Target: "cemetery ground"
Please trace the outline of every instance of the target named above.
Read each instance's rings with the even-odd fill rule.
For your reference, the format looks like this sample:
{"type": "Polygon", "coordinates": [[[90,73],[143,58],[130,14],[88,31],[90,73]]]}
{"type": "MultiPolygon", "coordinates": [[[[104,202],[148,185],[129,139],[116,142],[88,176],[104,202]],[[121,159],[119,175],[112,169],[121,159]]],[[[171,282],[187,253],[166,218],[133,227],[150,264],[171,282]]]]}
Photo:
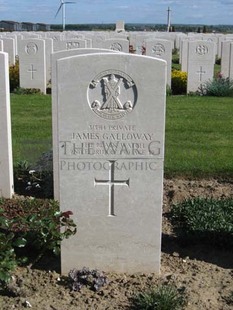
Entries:
{"type": "MultiPolygon", "coordinates": [[[[32,268],[26,267],[20,267],[16,269],[14,280],[8,292],[0,290],[0,308],[4,310],[13,309],[23,309],[29,307],[40,310],[87,309],[132,309],[134,296],[140,292],[144,292],[160,284],[168,284],[175,285],[178,289],[179,293],[184,292],[187,302],[183,309],[228,310],[233,308],[233,255],[232,248],[224,246],[216,247],[211,244],[199,242],[186,242],[177,236],[171,221],[170,211],[173,204],[198,197],[220,199],[233,199],[233,175],[232,146],[233,111],[232,98],[225,98],[181,96],[172,96],[167,99],[166,120],[166,147],[163,216],[162,258],[160,275],[152,274],[114,274],[106,273],[109,283],[96,292],[92,291],[89,286],[84,286],[80,292],[72,291],[68,285],[67,276],[61,276],[59,267],[60,263],[59,258],[51,255],[45,257],[32,268]]],[[[18,161],[27,159],[31,162],[36,162],[41,153],[51,148],[51,104],[49,96],[39,95],[12,95],[12,112],[14,164],[16,167],[18,161]]],[[[77,224],[77,239],[78,237],[78,222],[77,224]]]]}

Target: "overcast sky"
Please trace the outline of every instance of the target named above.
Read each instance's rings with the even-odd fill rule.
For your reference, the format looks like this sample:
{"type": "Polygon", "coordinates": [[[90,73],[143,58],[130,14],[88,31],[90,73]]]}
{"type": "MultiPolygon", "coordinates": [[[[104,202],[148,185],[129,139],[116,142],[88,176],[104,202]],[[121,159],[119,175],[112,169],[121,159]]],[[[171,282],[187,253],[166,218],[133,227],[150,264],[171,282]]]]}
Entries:
{"type": "MultiPolygon", "coordinates": [[[[127,23],[167,23],[167,10],[169,6],[171,10],[171,24],[201,24],[205,25],[214,24],[233,24],[233,0],[77,0],[75,4],[66,4],[66,23],[76,24],[95,23],[114,23],[118,20],[123,20],[127,23]]],[[[62,23],[62,18],[61,11],[55,20],[55,15],[60,4],[60,0],[0,0],[0,20],[6,20],[38,22],[53,24],[62,23]]],[[[72,0],[64,0],[67,1],[74,1],[72,0]]]]}

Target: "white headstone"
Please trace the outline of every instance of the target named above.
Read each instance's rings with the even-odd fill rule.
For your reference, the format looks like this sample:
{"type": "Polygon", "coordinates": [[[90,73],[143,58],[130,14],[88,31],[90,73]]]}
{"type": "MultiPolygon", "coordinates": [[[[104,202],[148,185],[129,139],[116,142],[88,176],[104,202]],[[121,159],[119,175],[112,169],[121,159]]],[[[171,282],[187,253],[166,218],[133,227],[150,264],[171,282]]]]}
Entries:
{"type": "Polygon", "coordinates": [[[102,45],[103,41],[107,39],[108,37],[106,33],[95,33],[95,34],[92,39],[92,47],[95,48],[102,48],[102,45]]]}
{"type": "Polygon", "coordinates": [[[45,38],[44,41],[45,39],[45,52],[46,58],[45,56],[46,60],[46,82],[48,85],[49,81],[51,84],[51,55],[53,51],[53,40],[49,38],[45,38]]]}
{"type": "Polygon", "coordinates": [[[15,63],[15,49],[16,51],[15,46],[15,40],[12,38],[4,38],[6,37],[2,38],[3,42],[3,51],[7,53],[8,53],[9,64],[12,65],[16,64],[15,63]]]}
{"type": "Polygon", "coordinates": [[[221,64],[221,72],[225,78],[229,77],[230,75],[230,62],[231,48],[231,44],[233,41],[223,41],[222,43],[222,47],[221,64]]]}
{"type": "Polygon", "coordinates": [[[29,39],[27,40],[21,40],[19,43],[19,57],[20,79],[20,87],[25,88],[35,88],[40,89],[42,93],[46,93],[46,71],[45,48],[45,41],[40,39],[29,39]]]}
{"type": "Polygon", "coordinates": [[[85,40],[77,39],[68,40],[62,41],[54,41],[54,52],[65,50],[75,49],[82,48],[86,48],[86,47],[87,44],[85,40]]]}
{"type": "Polygon", "coordinates": [[[116,39],[108,39],[104,41],[103,40],[102,47],[106,49],[110,49],[115,51],[128,53],[129,51],[129,41],[124,39],[120,39],[114,38],[116,39]]]}
{"type": "Polygon", "coordinates": [[[121,21],[117,21],[116,24],[116,30],[114,31],[119,32],[124,32],[125,30],[125,25],[124,21],[120,20],[121,21]]]}
{"type": "Polygon", "coordinates": [[[231,42],[230,51],[230,64],[229,77],[232,81],[233,79],[233,42],[231,42]]]}
{"type": "Polygon", "coordinates": [[[213,78],[214,71],[214,67],[215,51],[213,42],[203,41],[190,41],[188,44],[188,71],[187,88],[187,92],[196,92],[202,84],[209,80],[213,78]]]}
{"type": "Polygon", "coordinates": [[[1,148],[0,155],[0,197],[12,198],[13,192],[14,191],[13,186],[13,174],[12,151],[11,124],[10,100],[9,85],[9,73],[8,54],[6,53],[0,52],[0,99],[1,97],[0,104],[0,150],[1,148]]]}
{"type": "Polygon", "coordinates": [[[181,67],[181,71],[186,72],[188,71],[188,42],[190,42],[186,39],[185,39],[181,41],[181,48],[180,59],[181,67]]]}
{"type": "Polygon", "coordinates": [[[58,123],[57,116],[58,110],[57,87],[57,60],[61,59],[62,58],[80,55],[87,54],[105,52],[103,53],[110,52],[114,52],[102,49],[96,49],[98,48],[94,49],[73,49],[66,51],[62,51],[53,53],[51,59],[52,57],[52,79],[51,77],[52,83],[52,115],[53,137],[53,169],[54,191],[54,198],[55,200],[59,200],[59,170],[58,149],[58,123]]]}
{"type": "Polygon", "coordinates": [[[66,273],[71,269],[86,266],[106,271],[125,272],[159,272],[160,266],[163,175],[166,78],[166,62],[155,58],[119,53],[104,53],[70,57],[57,60],[58,123],[60,175],[60,205],[62,211],[71,210],[79,227],[78,235],[63,241],[61,250],[62,262],[62,272],[66,273]]]}
{"type": "Polygon", "coordinates": [[[167,40],[159,39],[154,40],[146,41],[145,45],[146,49],[146,55],[149,56],[154,57],[165,60],[167,63],[167,85],[171,86],[171,75],[172,55],[172,42],[167,40]]]}

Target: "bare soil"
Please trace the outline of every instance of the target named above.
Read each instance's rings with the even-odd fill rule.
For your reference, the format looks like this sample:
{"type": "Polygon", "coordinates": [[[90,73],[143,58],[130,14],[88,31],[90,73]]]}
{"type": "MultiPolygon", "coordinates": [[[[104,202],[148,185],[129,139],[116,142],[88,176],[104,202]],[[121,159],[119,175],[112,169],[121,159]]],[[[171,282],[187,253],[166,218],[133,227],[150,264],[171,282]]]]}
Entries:
{"type": "Polygon", "coordinates": [[[0,290],[0,309],[5,310],[30,308],[40,310],[50,310],[119,309],[132,309],[132,298],[139,292],[156,286],[160,283],[173,283],[180,289],[185,290],[188,302],[184,309],[199,310],[228,310],[233,309],[233,251],[214,249],[203,244],[181,246],[174,234],[170,223],[167,217],[171,205],[187,198],[202,197],[224,198],[229,197],[233,198],[233,182],[229,181],[221,182],[215,179],[190,181],[181,179],[172,179],[164,181],[163,235],[162,240],[162,251],[161,274],[122,274],[106,273],[109,283],[96,293],[88,287],[83,287],[80,292],[71,291],[67,282],[67,277],[62,277],[59,273],[59,261],[47,256],[36,269],[24,268],[18,268],[9,289],[12,293],[8,294],[0,290]]]}

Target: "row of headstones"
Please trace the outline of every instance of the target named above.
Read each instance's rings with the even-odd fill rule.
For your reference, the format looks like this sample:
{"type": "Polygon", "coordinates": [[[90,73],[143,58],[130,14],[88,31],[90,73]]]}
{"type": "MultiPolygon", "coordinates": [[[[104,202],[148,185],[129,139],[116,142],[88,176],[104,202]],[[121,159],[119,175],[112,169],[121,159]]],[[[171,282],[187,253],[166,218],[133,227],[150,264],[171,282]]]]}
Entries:
{"type": "MultiPolygon", "coordinates": [[[[86,266],[107,271],[128,272],[159,272],[160,264],[163,174],[165,117],[166,75],[166,62],[155,58],[95,49],[72,50],[55,53],[52,58],[53,144],[55,192],[55,198],[59,200],[61,211],[72,211],[74,220],[78,223],[79,230],[78,235],[62,242],[62,272],[66,273],[71,269],[86,266]]],[[[0,181],[1,195],[10,197],[13,191],[12,162],[12,153],[10,141],[10,110],[7,53],[0,53],[0,68],[2,73],[0,81],[1,100],[0,129],[0,143],[2,151],[0,155],[0,181]],[[7,186],[10,193],[4,192],[4,186],[7,186]]]]}
{"type": "MultiPolygon", "coordinates": [[[[85,48],[91,48],[92,44],[87,44],[88,40],[81,39],[61,41],[49,39],[38,39],[32,38],[30,39],[25,39],[18,41],[17,47],[19,59],[20,71],[20,86],[24,88],[38,88],[44,93],[46,93],[46,86],[48,85],[51,78],[51,71],[50,56],[52,52],[74,49],[85,48]]],[[[172,47],[172,42],[167,40],[160,40],[147,41],[145,47],[146,52],[144,54],[149,56],[156,57],[166,60],[168,64],[167,77],[168,85],[171,86],[171,69],[172,47]]],[[[129,46],[129,40],[120,38],[103,40],[102,36],[102,40],[96,41],[95,47],[98,48],[108,49],[116,51],[128,53],[130,51],[129,46]]],[[[15,58],[15,53],[12,52],[15,50],[14,43],[11,46],[11,59],[15,58]]],[[[7,39],[10,44],[14,42],[14,39],[7,39]]],[[[139,53],[139,50],[134,50],[138,53],[139,53]]],[[[9,63],[14,63],[13,60],[9,63]]]]}
{"type": "MultiPolygon", "coordinates": [[[[105,45],[104,41],[110,39],[118,39],[129,40],[129,44],[133,46],[137,53],[141,53],[142,46],[144,45],[145,41],[157,39],[163,39],[168,40],[172,42],[172,47],[174,48],[180,49],[180,40],[203,40],[213,42],[217,45],[217,51],[218,57],[221,57],[221,43],[228,40],[232,40],[233,35],[224,35],[220,34],[210,35],[204,35],[177,33],[152,32],[148,33],[132,32],[127,33],[103,32],[65,32],[61,33],[55,32],[47,32],[40,33],[30,32],[22,33],[16,32],[14,33],[2,33],[0,36],[0,40],[10,39],[14,39],[14,47],[16,55],[17,51],[18,42],[23,39],[31,39],[35,38],[40,39],[44,39],[49,38],[53,39],[54,44],[54,51],[58,51],[63,49],[67,49],[80,47],[87,48],[85,47],[102,48],[108,48],[112,45],[110,44],[105,45]]],[[[8,40],[6,49],[12,49],[13,44],[8,40]]],[[[120,45],[114,47],[120,49],[120,45]]],[[[7,52],[6,50],[3,51],[7,52]]]]}
{"type": "MultiPolygon", "coordinates": [[[[168,33],[156,33],[157,39],[155,39],[155,34],[135,34],[129,33],[129,40],[126,39],[126,34],[117,35],[113,33],[114,39],[106,39],[110,33],[105,33],[97,34],[90,39],[85,38],[88,34],[84,34],[69,32],[61,34],[54,34],[48,33],[47,36],[51,36],[53,40],[48,38],[38,39],[33,39],[33,36],[39,36],[39,34],[33,34],[31,39],[18,40],[17,46],[20,62],[20,86],[24,88],[38,88],[44,93],[46,93],[46,88],[50,81],[51,77],[51,73],[50,54],[54,51],[74,49],[91,47],[93,45],[97,48],[105,48],[122,52],[129,52],[129,44],[137,54],[141,54],[166,60],[167,64],[167,84],[171,87],[171,69],[172,49],[176,46],[181,46],[180,51],[180,59],[182,71],[188,72],[188,83],[187,92],[198,90],[201,83],[213,78],[215,56],[218,50],[218,42],[220,42],[222,47],[222,72],[225,77],[232,77],[232,60],[233,51],[230,41],[223,41],[223,38],[228,40],[232,37],[226,36],[205,36],[193,35],[187,36],[183,34],[177,34],[172,36],[168,33]],[[196,39],[202,39],[196,48],[196,52],[193,54],[193,48],[195,44],[189,44],[196,39]],[[169,38],[169,40],[159,39],[158,37],[169,38]],[[213,64],[209,63],[213,57],[213,64]],[[192,58],[196,55],[198,59],[192,58]],[[74,39],[67,40],[69,37],[74,39]],[[77,38],[74,38],[76,34],[77,38]]],[[[15,39],[5,39],[12,43],[15,39]]]]}
{"type": "MultiPolygon", "coordinates": [[[[61,211],[72,211],[74,219],[78,224],[78,235],[62,242],[62,272],[66,273],[71,269],[86,266],[107,271],[128,272],[159,272],[160,265],[163,173],[164,149],[166,78],[166,62],[152,57],[92,49],[81,49],[57,52],[52,55],[53,151],[55,197],[60,203],[61,211]]],[[[13,191],[12,162],[12,152],[10,142],[10,124],[8,68],[7,54],[0,53],[0,68],[5,78],[0,80],[1,101],[0,142],[3,151],[0,155],[0,180],[1,196],[5,186],[7,186],[11,196],[13,191]]],[[[198,54],[195,48],[193,53],[198,54]]]]}
{"type": "MultiPolygon", "coordinates": [[[[206,41],[182,40],[181,43],[180,59],[181,67],[181,71],[189,73],[188,74],[187,93],[195,91],[199,88],[201,84],[207,81],[212,79],[214,74],[214,66],[217,54],[217,47],[215,42],[210,41],[206,41]]],[[[224,78],[228,78],[233,79],[233,41],[230,40],[221,42],[221,74],[224,78]]]]}

